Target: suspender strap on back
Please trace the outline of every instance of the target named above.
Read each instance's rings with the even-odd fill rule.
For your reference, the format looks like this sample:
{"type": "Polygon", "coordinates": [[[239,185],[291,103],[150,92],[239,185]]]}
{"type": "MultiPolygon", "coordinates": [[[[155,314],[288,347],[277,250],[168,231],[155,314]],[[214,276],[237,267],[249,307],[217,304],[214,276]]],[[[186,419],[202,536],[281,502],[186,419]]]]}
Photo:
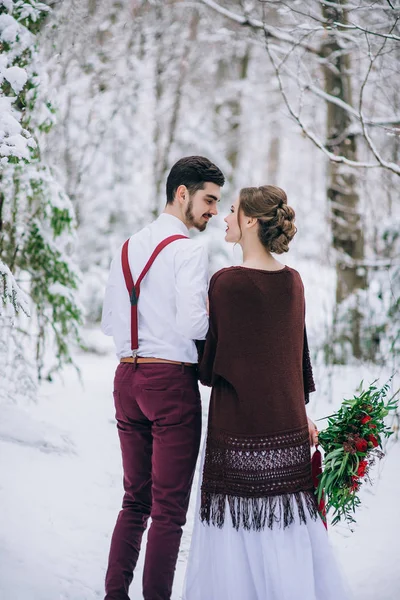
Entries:
{"type": "Polygon", "coordinates": [[[123,272],[127,289],[129,294],[131,307],[131,348],[134,356],[137,352],[139,343],[138,340],[138,302],[140,294],[140,285],[159,253],[169,244],[179,239],[188,239],[187,236],[181,235],[173,235],[163,240],[155,249],[147,262],[135,285],[129,265],[128,251],[129,245],[129,239],[123,244],[121,258],[123,272]]]}

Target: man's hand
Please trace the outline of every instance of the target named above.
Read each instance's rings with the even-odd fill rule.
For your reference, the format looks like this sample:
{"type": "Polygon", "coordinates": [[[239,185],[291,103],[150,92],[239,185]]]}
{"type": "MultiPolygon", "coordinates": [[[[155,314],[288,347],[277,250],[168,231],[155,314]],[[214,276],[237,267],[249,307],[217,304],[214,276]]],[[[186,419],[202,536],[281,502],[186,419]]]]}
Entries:
{"type": "Polygon", "coordinates": [[[313,421],[308,417],[307,416],[309,433],[310,445],[311,447],[318,444],[318,432],[317,427],[313,421]]]}

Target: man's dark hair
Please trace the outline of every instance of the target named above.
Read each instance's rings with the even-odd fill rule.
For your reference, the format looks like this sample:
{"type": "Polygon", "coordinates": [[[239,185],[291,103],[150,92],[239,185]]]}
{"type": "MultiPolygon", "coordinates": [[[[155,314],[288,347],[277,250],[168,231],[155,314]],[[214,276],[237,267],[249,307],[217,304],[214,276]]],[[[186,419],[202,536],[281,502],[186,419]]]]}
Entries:
{"type": "Polygon", "coordinates": [[[190,196],[199,190],[203,189],[206,182],[211,182],[223,187],[226,178],[218,167],[205,157],[197,156],[191,156],[180,159],[172,168],[167,178],[166,189],[167,203],[172,203],[177,189],[181,185],[185,185],[189,191],[190,196]]]}

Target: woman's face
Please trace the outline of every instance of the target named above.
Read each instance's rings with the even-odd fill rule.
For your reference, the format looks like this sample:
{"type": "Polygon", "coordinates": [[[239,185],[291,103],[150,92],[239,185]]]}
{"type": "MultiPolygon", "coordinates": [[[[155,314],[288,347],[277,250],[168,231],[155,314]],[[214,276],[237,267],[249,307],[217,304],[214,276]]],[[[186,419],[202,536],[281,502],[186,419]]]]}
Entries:
{"type": "Polygon", "coordinates": [[[240,240],[241,236],[241,231],[239,225],[239,218],[241,215],[237,213],[239,213],[239,196],[231,207],[230,212],[224,220],[227,225],[226,232],[225,241],[232,243],[236,243],[240,240]]]}

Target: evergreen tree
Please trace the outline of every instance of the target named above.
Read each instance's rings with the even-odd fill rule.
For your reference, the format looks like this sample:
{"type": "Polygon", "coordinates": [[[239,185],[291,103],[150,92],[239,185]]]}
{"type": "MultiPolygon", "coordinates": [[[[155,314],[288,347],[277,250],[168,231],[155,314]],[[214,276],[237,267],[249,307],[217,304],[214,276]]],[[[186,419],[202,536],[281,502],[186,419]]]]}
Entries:
{"type": "Polygon", "coordinates": [[[47,96],[45,75],[38,57],[38,34],[49,10],[46,5],[35,0],[0,0],[0,109],[0,153],[1,163],[0,186],[0,331],[1,395],[15,401],[19,396],[34,395],[37,382],[44,374],[49,378],[53,371],[72,361],[70,351],[71,343],[78,340],[78,328],[82,318],[82,312],[76,297],[79,272],[73,260],[75,237],[75,218],[72,204],[61,186],[56,171],[41,157],[40,140],[52,127],[54,120],[54,110],[47,96]]]}

